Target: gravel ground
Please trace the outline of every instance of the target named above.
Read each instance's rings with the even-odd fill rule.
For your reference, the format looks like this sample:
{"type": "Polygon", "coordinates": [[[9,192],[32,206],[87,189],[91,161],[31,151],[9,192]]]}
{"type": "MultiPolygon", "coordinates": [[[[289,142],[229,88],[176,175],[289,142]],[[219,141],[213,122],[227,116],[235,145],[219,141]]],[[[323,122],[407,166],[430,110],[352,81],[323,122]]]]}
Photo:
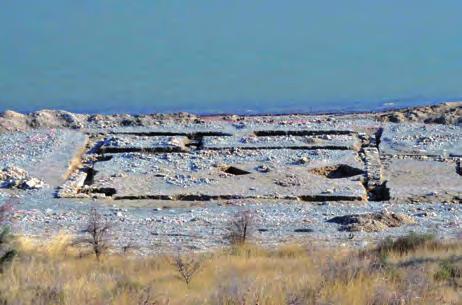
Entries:
{"type": "Polygon", "coordinates": [[[380,147],[381,151],[386,154],[411,154],[434,155],[440,155],[444,157],[453,156],[458,156],[462,155],[462,127],[449,125],[405,124],[387,124],[384,130],[380,147]]]}
{"type": "MultiPolygon", "coordinates": [[[[443,204],[389,204],[381,202],[358,203],[326,202],[317,204],[285,201],[261,202],[230,201],[225,203],[211,202],[202,206],[170,208],[148,207],[150,202],[145,202],[143,207],[123,207],[110,205],[106,202],[57,199],[50,198],[49,189],[31,191],[21,195],[13,221],[13,229],[18,233],[39,237],[45,240],[59,232],[78,234],[85,224],[90,207],[96,207],[113,225],[113,245],[117,250],[127,245],[135,245],[141,254],[159,251],[169,251],[180,247],[197,250],[204,250],[224,246],[226,243],[223,238],[228,223],[239,210],[251,210],[255,216],[255,241],[266,246],[270,246],[283,242],[301,242],[315,241],[329,245],[340,245],[366,246],[371,242],[382,239],[386,236],[398,236],[410,231],[435,233],[442,238],[451,238],[457,236],[462,230],[462,206],[443,204]],[[360,213],[378,212],[385,209],[390,212],[402,213],[413,217],[417,223],[374,233],[357,232],[352,236],[347,232],[338,231],[339,225],[327,222],[331,217],[360,213]],[[294,232],[301,229],[307,229],[312,232],[294,232]]],[[[5,194],[0,193],[0,201],[6,199],[5,194]]]]}
{"type": "MultiPolygon", "coordinates": [[[[141,254],[157,251],[167,251],[179,247],[202,250],[220,247],[226,244],[223,238],[227,224],[239,210],[253,210],[255,217],[255,242],[269,246],[288,241],[317,241],[331,245],[346,245],[363,246],[389,235],[395,236],[404,234],[410,231],[435,233],[442,238],[450,238],[458,235],[462,230],[462,205],[458,204],[425,203],[411,204],[380,202],[335,202],[305,203],[296,201],[274,200],[261,201],[249,200],[199,203],[146,201],[140,203],[120,201],[82,199],[54,199],[55,188],[50,185],[40,190],[32,191],[16,191],[0,189],[0,203],[12,196],[19,196],[13,219],[13,228],[16,233],[40,237],[45,240],[62,231],[77,235],[84,225],[90,208],[94,206],[113,223],[113,244],[115,249],[120,249],[129,244],[137,246],[141,254]],[[351,233],[338,231],[339,225],[327,222],[331,217],[357,213],[379,212],[384,209],[412,216],[417,223],[374,233],[351,233]]],[[[68,130],[37,130],[33,131],[0,134],[0,166],[15,165],[31,170],[40,165],[43,160],[53,159],[56,150],[72,140],[75,145],[66,146],[67,154],[62,154],[58,163],[63,163],[84,140],[84,134],[68,130]]],[[[192,170],[193,164],[188,161],[178,159],[178,165],[192,170]]],[[[344,121],[340,123],[326,122],[337,128],[342,124],[346,128],[354,123],[344,121]]],[[[360,126],[364,128],[375,123],[365,120],[360,126]]],[[[308,156],[314,160],[320,156],[311,151],[308,156]]],[[[206,166],[209,161],[203,160],[198,164],[206,166]]],[[[140,164],[154,161],[139,159],[140,164]]],[[[246,127],[256,123],[245,122],[246,127]]],[[[344,154],[344,152],[336,152],[332,154],[344,154]]],[[[297,125],[295,118],[291,123],[297,125]]],[[[155,162],[164,162],[160,158],[155,162]]],[[[297,158],[304,156],[300,153],[297,158]]],[[[274,154],[284,153],[280,151],[274,154]]]]}
{"type": "Polygon", "coordinates": [[[63,183],[65,174],[68,169],[69,163],[79,149],[84,146],[87,138],[85,134],[75,131],[63,129],[45,129],[32,131],[9,133],[0,133],[0,168],[11,166],[16,166],[25,170],[32,176],[37,177],[43,180],[48,184],[55,187],[63,183]]]}
{"type": "Polygon", "coordinates": [[[46,131],[33,131],[10,133],[0,133],[0,167],[4,167],[10,165],[14,165],[26,169],[31,168],[31,166],[38,163],[52,153],[54,147],[60,144],[58,143],[65,139],[60,139],[60,135],[67,133],[67,131],[51,129],[46,131]]]}

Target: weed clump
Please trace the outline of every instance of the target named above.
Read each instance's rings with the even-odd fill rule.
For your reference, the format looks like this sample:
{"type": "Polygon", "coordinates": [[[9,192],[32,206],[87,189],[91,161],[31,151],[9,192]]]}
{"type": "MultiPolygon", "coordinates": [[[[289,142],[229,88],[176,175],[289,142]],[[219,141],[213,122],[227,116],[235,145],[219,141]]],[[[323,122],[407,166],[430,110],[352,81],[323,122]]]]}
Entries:
{"type": "Polygon", "coordinates": [[[440,245],[433,234],[419,234],[414,232],[410,232],[410,233],[404,236],[394,239],[390,237],[386,238],[377,245],[376,251],[381,255],[387,255],[391,253],[397,253],[401,255],[404,255],[422,248],[427,247],[437,248],[440,245]]]}
{"type": "Polygon", "coordinates": [[[439,269],[434,275],[434,279],[438,281],[445,281],[451,284],[452,286],[457,287],[462,286],[462,283],[459,283],[462,278],[462,267],[457,265],[449,260],[443,260],[439,265],[439,269]]]}

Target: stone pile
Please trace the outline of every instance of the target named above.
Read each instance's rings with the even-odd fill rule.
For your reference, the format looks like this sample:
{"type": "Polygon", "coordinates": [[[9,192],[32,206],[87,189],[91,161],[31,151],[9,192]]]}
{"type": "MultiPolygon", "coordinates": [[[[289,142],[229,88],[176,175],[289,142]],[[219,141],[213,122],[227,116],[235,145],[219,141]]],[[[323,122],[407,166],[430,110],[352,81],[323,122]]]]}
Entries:
{"type": "Polygon", "coordinates": [[[63,185],[59,187],[56,193],[56,198],[89,198],[90,196],[85,193],[80,191],[84,186],[85,181],[87,177],[87,173],[82,170],[78,170],[71,174],[63,185]]]}
{"type": "Polygon", "coordinates": [[[381,187],[383,183],[383,170],[380,158],[380,153],[376,147],[365,147],[363,151],[365,160],[366,176],[367,188],[369,192],[373,192],[377,189],[381,187]]]}
{"type": "Polygon", "coordinates": [[[27,190],[28,189],[39,189],[44,187],[45,183],[38,178],[30,177],[26,170],[13,166],[3,168],[0,172],[0,188],[14,188],[27,190]]]}

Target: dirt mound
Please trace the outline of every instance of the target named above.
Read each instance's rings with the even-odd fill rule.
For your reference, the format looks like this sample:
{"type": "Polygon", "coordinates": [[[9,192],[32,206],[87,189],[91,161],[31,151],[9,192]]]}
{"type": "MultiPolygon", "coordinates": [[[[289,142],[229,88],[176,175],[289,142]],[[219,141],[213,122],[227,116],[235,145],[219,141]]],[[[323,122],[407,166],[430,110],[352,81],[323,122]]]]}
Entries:
{"type": "Polygon", "coordinates": [[[415,221],[410,217],[406,215],[396,213],[392,213],[385,211],[380,212],[364,214],[355,214],[335,217],[328,220],[328,222],[340,224],[342,226],[338,229],[341,231],[356,232],[360,231],[365,232],[377,232],[382,231],[391,227],[398,227],[405,224],[411,224],[415,221]]]}
{"type": "Polygon", "coordinates": [[[26,171],[22,169],[17,167],[11,166],[12,167],[7,167],[0,171],[0,188],[6,188],[29,189],[39,189],[45,186],[44,182],[39,179],[28,176],[30,175],[26,171]]]}
{"type": "Polygon", "coordinates": [[[86,114],[75,114],[70,112],[58,110],[41,110],[27,114],[23,114],[8,110],[0,114],[0,132],[11,131],[22,131],[35,128],[69,128],[73,129],[90,128],[127,127],[128,126],[151,126],[158,125],[161,120],[173,120],[180,123],[191,122],[196,122],[199,118],[192,114],[185,113],[163,114],[152,114],[142,115],[120,114],[106,115],[96,114],[92,115],[86,114]]]}
{"type": "Polygon", "coordinates": [[[451,124],[462,125],[462,102],[451,102],[430,106],[418,107],[386,112],[378,115],[378,120],[385,122],[392,122],[396,123],[409,122],[419,122],[433,124],[451,124]]]}
{"type": "Polygon", "coordinates": [[[7,110],[7,111],[0,113],[0,131],[22,131],[27,129],[28,128],[27,121],[27,116],[23,114],[16,112],[7,110]]]}
{"type": "Polygon", "coordinates": [[[30,114],[27,121],[29,126],[33,128],[68,128],[77,129],[83,127],[84,116],[64,111],[46,110],[41,110],[30,114]]]}
{"type": "Polygon", "coordinates": [[[339,164],[341,165],[337,165],[321,167],[310,170],[311,173],[318,175],[324,176],[331,179],[336,179],[347,178],[359,175],[364,174],[364,171],[360,169],[352,167],[348,165],[344,164],[339,164]]]}
{"type": "Polygon", "coordinates": [[[73,114],[65,111],[47,110],[43,110],[31,113],[27,115],[8,110],[0,114],[0,131],[22,131],[34,128],[68,128],[77,129],[83,127],[83,123],[86,119],[86,115],[73,114]]]}

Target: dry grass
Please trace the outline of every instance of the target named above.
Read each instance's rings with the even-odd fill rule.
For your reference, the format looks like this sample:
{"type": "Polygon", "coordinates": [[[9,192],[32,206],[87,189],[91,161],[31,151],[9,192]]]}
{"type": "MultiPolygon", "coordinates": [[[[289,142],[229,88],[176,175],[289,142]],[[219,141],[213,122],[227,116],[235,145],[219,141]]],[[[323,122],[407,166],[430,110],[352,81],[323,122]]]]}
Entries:
{"type": "Polygon", "coordinates": [[[461,266],[462,245],[456,242],[429,246],[423,245],[405,253],[391,251],[385,254],[386,259],[376,250],[362,252],[345,249],[323,249],[312,246],[287,245],[271,250],[249,245],[244,245],[212,253],[202,254],[201,268],[187,285],[174,265],[171,257],[157,256],[147,257],[114,255],[104,256],[98,264],[93,256],[79,257],[79,249],[69,246],[72,239],[65,235],[59,235],[46,246],[39,246],[32,240],[22,238],[18,240],[19,256],[0,277],[0,304],[91,304],[176,305],[199,304],[222,305],[300,305],[304,304],[323,305],[344,305],[462,304],[462,290],[456,279],[446,278],[455,274],[441,269],[448,262],[454,266],[461,266]]]}
{"type": "Polygon", "coordinates": [[[63,176],[64,179],[68,179],[70,175],[83,166],[82,162],[82,158],[85,153],[87,152],[88,148],[89,141],[88,136],[83,146],[77,150],[75,154],[69,162],[67,170],[63,176]]]}

